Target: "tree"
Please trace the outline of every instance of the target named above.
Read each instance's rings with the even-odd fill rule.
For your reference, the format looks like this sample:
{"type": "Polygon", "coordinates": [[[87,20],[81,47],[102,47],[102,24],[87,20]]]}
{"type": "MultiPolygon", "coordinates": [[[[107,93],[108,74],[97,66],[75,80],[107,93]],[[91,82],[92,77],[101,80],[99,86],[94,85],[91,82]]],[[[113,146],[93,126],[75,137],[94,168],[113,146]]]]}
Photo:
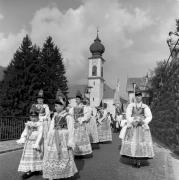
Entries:
{"type": "Polygon", "coordinates": [[[33,47],[32,43],[27,34],[23,39],[21,46],[18,49],[15,53],[12,60],[8,66],[5,72],[4,78],[1,85],[0,105],[1,115],[27,115],[29,110],[29,106],[32,102],[32,93],[33,89],[32,84],[32,80],[33,80],[31,71],[33,70],[34,62],[37,62],[38,56],[38,52],[37,48],[33,47]]]}
{"type": "Polygon", "coordinates": [[[65,75],[65,67],[64,67],[62,55],[57,46],[53,43],[52,39],[53,38],[49,36],[46,40],[43,46],[40,57],[41,70],[40,73],[41,85],[44,90],[45,94],[45,97],[47,101],[47,103],[52,104],[52,99],[55,99],[55,96],[58,89],[60,88],[63,93],[67,96],[68,91],[67,80],[66,76],[65,75]]]}

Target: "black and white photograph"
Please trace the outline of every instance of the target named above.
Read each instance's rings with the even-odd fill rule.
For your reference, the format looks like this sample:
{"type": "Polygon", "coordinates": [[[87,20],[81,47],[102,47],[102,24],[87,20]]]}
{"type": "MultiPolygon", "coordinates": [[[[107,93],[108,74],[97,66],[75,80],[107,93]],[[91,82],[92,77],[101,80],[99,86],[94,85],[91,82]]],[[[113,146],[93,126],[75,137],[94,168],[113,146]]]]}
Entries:
{"type": "Polygon", "coordinates": [[[179,180],[179,0],[0,0],[0,180],[179,180]]]}

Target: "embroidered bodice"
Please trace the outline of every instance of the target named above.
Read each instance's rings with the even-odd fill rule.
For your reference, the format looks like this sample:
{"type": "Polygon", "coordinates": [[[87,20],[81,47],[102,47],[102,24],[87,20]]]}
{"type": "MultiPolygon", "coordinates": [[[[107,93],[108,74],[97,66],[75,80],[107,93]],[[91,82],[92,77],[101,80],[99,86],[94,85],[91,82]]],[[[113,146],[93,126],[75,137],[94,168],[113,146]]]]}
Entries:
{"type": "Polygon", "coordinates": [[[83,117],[84,115],[84,107],[82,106],[77,107],[79,106],[75,107],[74,108],[74,116],[75,122],[79,117],[83,117]]]}
{"type": "Polygon", "coordinates": [[[66,118],[68,114],[63,115],[65,116],[59,115],[60,116],[56,115],[54,118],[54,129],[58,130],[61,129],[68,129],[67,122],[67,118],[66,118]]]}

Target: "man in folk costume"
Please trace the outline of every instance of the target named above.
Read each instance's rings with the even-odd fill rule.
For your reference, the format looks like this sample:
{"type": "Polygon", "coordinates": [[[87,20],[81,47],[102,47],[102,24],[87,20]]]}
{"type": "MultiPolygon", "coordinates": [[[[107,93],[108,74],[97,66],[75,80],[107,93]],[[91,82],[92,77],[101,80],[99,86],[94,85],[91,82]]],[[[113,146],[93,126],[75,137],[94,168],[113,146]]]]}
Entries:
{"type": "Polygon", "coordinates": [[[91,116],[87,122],[86,125],[89,137],[90,137],[90,142],[93,143],[97,143],[99,142],[98,133],[97,127],[96,118],[93,113],[93,109],[90,105],[90,101],[89,98],[85,98],[84,100],[84,104],[86,108],[87,108],[91,115],[91,116]]]}
{"type": "Polygon", "coordinates": [[[91,116],[91,111],[89,111],[89,108],[85,107],[82,103],[82,95],[80,91],[77,91],[76,98],[76,106],[72,108],[71,109],[70,113],[72,114],[75,120],[75,135],[74,133],[75,139],[75,144],[74,155],[79,156],[88,155],[92,153],[92,148],[91,146],[89,137],[88,132],[86,126],[87,120],[88,122],[91,116]]]}
{"type": "Polygon", "coordinates": [[[134,103],[129,104],[126,111],[127,124],[127,128],[122,143],[120,154],[131,158],[134,160],[134,165],[139,168],[141,164],[141,159],[146,159],[155,157],[154,156],[153,146],[152,143],[152,139],[149,126],[148,125],[152,119],[152,115],[150,109],[147,105],[142,102],[142,93],[139,88],[136,88],[135,94],[136,102],[134,103]]]}
{"type": "Polygon", "coordinates": [[[37,106],[32,106],[30,110],[30,121],[27,121],[27,123],[25,123],[25,128],[22,134],[20,139],[18,140],[17,141],[18,144],[25,144],[24,147],[22,155],[18,169],[18,171],[23,172],[25,172],[25,174],[23,174],[23,179],[28,178],[34,174],[35,172],[43,170],[42,169],[43,149],[41,145],[42,145],[43,141],[42,142],[43,129],[43,125],[41,121],[39,121],[39,113],[37,108],[35,107],[37,106]]]}
{"type": "Polygon", "coordinates": [[[99,142],[113,141],[112,140],[112,135],[110,123],[111,123],[109,114],[107,112],[107,104],[105,103],[103,104],[101,100],[100,106],[96,109],[98,109],[97,114],[97,118],[98,130],[98,134],[99,142]]]}
{"type": "Polygon", "coordinates": [[[41,89],[38,94],[37,98],[37,102],[36,106],[39,112],[39,120],[43,122],[44,139],[45,140],[46,140],[49,127],[50,123],[50,113],[49,106],[46,104],[44,104],[44,93],[42,89],[41,89]]]}
{"type": "Polygon", "coordinates": [[[47,143],[45,149],[44,157],[43,162],[43,178],[47,178],[51,180],[54,179],[68,178],[69,177],[74,176],[75,173],[77,173],[77,169],[74,161],[73,152],[75,146],[74,135],[74,119],[66,110],[67,104],[68,102],[65,95],[59,90],[56,97],[55,104],[55,108],[56,112],[55,112],[51,122],[47,137],[47,143]]]}

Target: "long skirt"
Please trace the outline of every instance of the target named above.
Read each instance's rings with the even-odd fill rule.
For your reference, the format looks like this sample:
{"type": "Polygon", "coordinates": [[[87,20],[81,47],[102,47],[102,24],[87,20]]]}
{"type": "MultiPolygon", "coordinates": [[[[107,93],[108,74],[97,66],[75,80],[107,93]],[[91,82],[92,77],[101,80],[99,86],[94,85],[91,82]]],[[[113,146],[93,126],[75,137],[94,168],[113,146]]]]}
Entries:
{"type": "Polygon", "coordinates": [[[150,129],[146,129],[141,126],[137,126],[139,127],[128,127],[126,130],[126,132],[124,138],[122,142],[122,146],[121,149],[120,154],[123,155],[131,157],[142,158],[152,158],[154,157],[154,153],[153,149],[151,133],[150,134],[150,129]]]}
{"type": "Polygon", "coordinates": [[[99,141],[98,135],[98,131],[97,127],[96,118],[95,117],[91,117],[89,121],[86,125],[88,133],[90,140],[91,143],[98,143],[99,141]]]}
{"type": "Polygon", "coordinates": [[[66,132],[62,131],[64,132],[59,132],[60,149],[60,153],[58,150],[57,152],[57,147],[55,142],[55,138],[54,135],[50,137],[49,135],[47,138],[47,142],[44,155],[43,164],[43,178],[54,179],[68,178],[69,177],[74,176],[74,175],[77,171],[77,169],[74,160],[72,150],[68,150],[67,146],[68,138],[68,132],[66,132]]]}
{"type": "Polygon", "coordinates": [[[108,119],[104,119],[101,123],[101,124],[98,125],[98,134],[99,142],[113,141],[112,140],[112,134],[110,125],[110,121],[108,119]]]}
{"type": "Polygon", "coordinates": [[[75,124],[75,130],[74,134],[75,142],[74,155],[78,156],[91,154],[92,152],[92,148],[91,146],[89,137],[88,132],[86,126],[86,125],[84,122],[83,124],[79,125],[81,124],[75,124]]]}
{"type": "Polygon", "coordinates": [[[18,169],[18,171],[25,172],[31,171],[32,172],[37,171],[41,171],[42,169],[43,152],[43,148],[41,148],[41,151],[37,151],[32,148],[33,144],[34,145],[38,135],[36,132],[32,132],[31,136],[29,137],[24,146],[24,148],[20,162],[18,169]]]}

